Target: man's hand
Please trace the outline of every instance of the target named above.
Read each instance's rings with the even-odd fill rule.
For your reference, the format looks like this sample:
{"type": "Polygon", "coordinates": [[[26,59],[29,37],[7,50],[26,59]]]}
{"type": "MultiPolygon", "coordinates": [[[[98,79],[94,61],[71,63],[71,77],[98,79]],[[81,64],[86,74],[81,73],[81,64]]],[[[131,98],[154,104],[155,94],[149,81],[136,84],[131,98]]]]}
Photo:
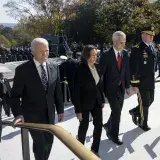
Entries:
{"type": "Polygon", "coordinates": [[[138,87],[132,87],[132,90],[136,93],[138,93],[139,90],[138,87]]]}
{"type": "Polygon", "coordinates": [[[127,88],[126,91],[126,92],[129,97],[130,93],[130,88],[127,88]]]}
{"type": "Polygon", "coordinates": [[[76,116],[79,121],[82,121],[83,117],[82,119],[82,113],[77,113],[76,116]]]}
{"type": "Polygon", "coordinates": [[[22,125],[24,123],[24,119],[23,115],[20,115],[16,117],[15,118],[13,122],[13,125],[22,125]]]}
{"type": "Polygon", "coordinates": [[[62,113],[60,114],[58,114],[58,122],[62,122],[64,117],[64,114],[62,113]]]}

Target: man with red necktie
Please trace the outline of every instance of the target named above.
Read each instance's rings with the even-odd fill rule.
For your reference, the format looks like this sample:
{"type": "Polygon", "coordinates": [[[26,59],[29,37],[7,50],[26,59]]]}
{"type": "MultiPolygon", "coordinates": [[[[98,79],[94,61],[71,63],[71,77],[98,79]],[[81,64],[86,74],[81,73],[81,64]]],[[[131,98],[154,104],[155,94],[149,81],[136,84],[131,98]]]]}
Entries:
{"type": "Polygon", "coordinates": [[[122,31],[117,31],[113,34],[112,38],[113,42],[113,46],[108,50],[103,53],[100,59],[100,63],[101,69],[104,79],[103,78],[104,87],[104,91],[106,98],[107,98],[110,105],[111,110],[111,114],[109,119],[107,123],[103,124],[106,131],[107,137],[115,143],[116,144],[121,145],[124,143],[118,138],[119,132],[119,126],[121,114],[121,111],[123,106],[125,90],[129,96],[130,92],[130,88],[129,90],[130,84],[129,61],[128,52],[125,50],[126,36],[122,31]]]}

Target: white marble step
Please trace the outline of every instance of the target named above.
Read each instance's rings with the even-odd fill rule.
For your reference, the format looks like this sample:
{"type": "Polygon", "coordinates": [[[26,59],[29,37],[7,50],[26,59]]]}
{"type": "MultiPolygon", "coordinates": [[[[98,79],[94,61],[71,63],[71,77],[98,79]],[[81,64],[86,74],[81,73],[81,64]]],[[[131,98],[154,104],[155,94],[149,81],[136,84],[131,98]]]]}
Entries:
{"type": "Polygon", "coordinates": [[[150,130],[151,131],[146,132],[138,137],[132,144],[133,153],[132,153],[129,155],[123,157],[123,158],[129,160],[127,159],[131,160],[136,158],[140,158],[145,160],[156,159],[160,159],[160,133],[159,135],[160,131],[160,127],[158,127],[158,128],[150,130]],[[142,157],[146,157],[147,158],[142,158],[142,157]]]}
{"type": "MultiPolygon", "coordinates": [[[[119,160],[137,160],[135,159],[139,160],[141,159],[142,160],[152,160],[153,159],[148,153],[145,149],[146,148],[139,148],[139,150],[133,153],[132,154],[122,158],[122,159],[119,160]]],[[[154,160],[159,160],[160,157],[155,157],[154,160]]]]}
{"type": "MultiPolygon", "coordinates": [[[[126,157],[130,158],[133,153],[133,157],[135,156],[140,157],[136,160],[149,160],[145,157],[153,158],[150,155],[146,154],[146,149],[144,146],[148,147],[149,146],[154,146],[152,151],[158,155],[155,159],[159,158],[160,150],[159,144],[160,126],[160,97],[159,99],[160,91],[160,83],[156,83],[155,98],[154,102],[150,108],[149,115],[149,124],[152,128],[152,130],[148,132],[144,132],[139,128],[133,124],[131,117],[128,113],[129,110],[137,105],[137,96],[133,95],[125,100],[123,108],[121,117],[120,130],[120,139],[122,139],[125,144],[121,146],[117,146],[108,139],[104,130],[103,130],[101,139],[101,143],[99,153],[102,160],[122,160],[126,159],[126,157]]],[[[2,143],[0,143],[0,156],[1,160],[22,160],[21,147],[21,141],[20,130],[9,127],[4,127],[2,134],[2,143]]],[[[49,160],[77,160],[76,156],[68,149],[56,138],[55,139],[54,144],[51,152],[49,160]]],[[[65,113],[65,119],[63,123],[58,124],[68,131],[76,138],[79,122],[75,116],[73,107],[67,107],[65,113]]],[[[92,143],[93,137],[92,138],[93,130],[93,126],[91,121],[88,129],[85,146],[90,149],[92,143]]],[[[103,119],[104,123],[107,121],[110,115],[110,108],[108,104],[106,104],[103,110],[103,119]]],[[[32,140],[30,139],[31,160],[34,160],[32,150],[32,140]]],[[[6,118],[8,117],[3,117],[6,118]]],[[[146,148],[149,149],[151,148],[146,148]]]]}

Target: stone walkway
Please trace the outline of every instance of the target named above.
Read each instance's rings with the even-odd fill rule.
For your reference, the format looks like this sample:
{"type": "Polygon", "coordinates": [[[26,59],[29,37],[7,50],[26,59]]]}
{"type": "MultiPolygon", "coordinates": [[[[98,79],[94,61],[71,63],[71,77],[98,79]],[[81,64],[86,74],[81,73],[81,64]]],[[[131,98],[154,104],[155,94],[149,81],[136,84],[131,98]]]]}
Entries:
{"type": "MultiPolygon", "coordinates": [[[[125,144],[121,146],[117,146],[110,141],[106,136],[105,129],[102,133],[100,149],[99,153],[102,160],[135,160],[137,157],[137,160],[160,160],[160,95],[160,83],[156,83],[155,98],[154,102],[150,108],[149,115],[149,125],[153,128],[148,132],[144,133],[141,129],[134,125],[131,119],[131,117],[128,113],[129,109],[130,109],[137,105],[137,96],[133,95],[125,100],[122,112],[120,130],[120,139],[122,139],[125,144]]],[[[2,143],[0,143],[0,160],[22,160],[21,140],[20,131],[18,128],[15,129],[11,127],[4,127],[2,135],[2,143]]],[[[49,160],[76,160],[79,159],[56,138],[55,139],[54,144],[51,152],[49,160]]],[[[65,119],[63,123],[58,124],[68,131],[75,137],[77,133],[78,127],[78,121],[75,117],[73,106],[69,107],[66,107],[65,112],[65,119]]],[[[87,134],[85,147],[90,148],[92,141],[92,136],[93,126],[91,121],[87,134]]],[[[106,104],[103,110],[103,119],[105,123],[107,121],[110,114],[110,109],[108,104],[106,104]]],[[[34,160],[32,149],[32,141],[30,138],[30,146],[31,160],[34,160]]],[[[3,115],[3,120],[9,119],[3,115]]]]}

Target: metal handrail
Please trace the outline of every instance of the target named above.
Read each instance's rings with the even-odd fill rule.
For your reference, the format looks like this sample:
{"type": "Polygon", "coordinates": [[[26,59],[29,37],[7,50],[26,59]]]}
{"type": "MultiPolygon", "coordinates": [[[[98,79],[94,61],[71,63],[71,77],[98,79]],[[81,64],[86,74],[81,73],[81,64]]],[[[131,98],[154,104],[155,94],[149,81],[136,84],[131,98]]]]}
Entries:
{"type": "MultiPolygon", "coordinates": [[[[96,155],[89,150],[83,145],[75,138],[69,133],[61,127],[57,125],[46,124],[30,123],[25,123],[22,125],[16,125],[14,126],[12,122],[6,121],[1,123],[4,125],[15,127],[18,127],[22,129],[32,129],[36,130],[45,131],[52,133],[54,135],[76,155],[79,159],[84,160],[100,160],[96,155]]],[[[21,134],[23,133],[22,131],[21,134]]],[[[23,150],[23,145],[22,148],[23,150]]]]}

